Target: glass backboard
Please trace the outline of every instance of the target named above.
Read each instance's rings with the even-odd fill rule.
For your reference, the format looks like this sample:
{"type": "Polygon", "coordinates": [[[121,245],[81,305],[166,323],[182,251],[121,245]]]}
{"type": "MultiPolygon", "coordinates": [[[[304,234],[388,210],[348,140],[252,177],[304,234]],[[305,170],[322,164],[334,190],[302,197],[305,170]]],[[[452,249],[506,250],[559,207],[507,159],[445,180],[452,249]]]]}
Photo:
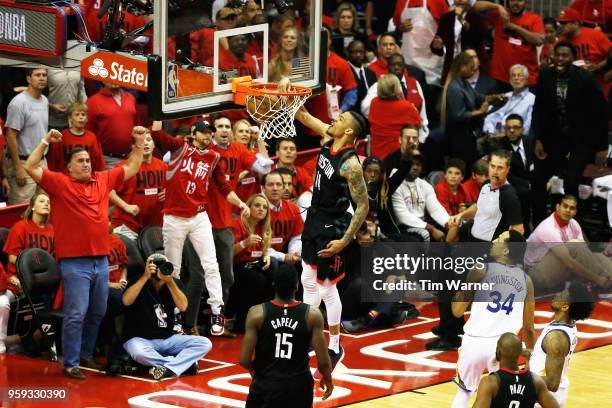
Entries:
{"type": "Polygon", "coordinates": [[[250,75],[256,82],[277,82],[281,76],[290,76],[293,83],[309,87],[315,92],[322,92],[325,79],[326,40],[322,42],[321,24],[322,0],[296,0],[292,2],[274,0],[229,0],[225,7],[219,9],[212,0],[155,0],[153,55],[149,60],[149,107],[151,116],[161,119],[190,116],[198,114],[235,108],[231,86],[232,78],[250,75]]]}

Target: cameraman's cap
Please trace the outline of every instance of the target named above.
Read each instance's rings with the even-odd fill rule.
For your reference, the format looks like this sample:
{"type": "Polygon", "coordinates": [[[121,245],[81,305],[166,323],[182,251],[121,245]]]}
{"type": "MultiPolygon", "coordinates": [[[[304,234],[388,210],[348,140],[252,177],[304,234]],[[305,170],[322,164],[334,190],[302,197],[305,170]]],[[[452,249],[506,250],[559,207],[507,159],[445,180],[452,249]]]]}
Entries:
{"type": "Polygon", "coordinates": [[[222,7],[218,12],[216,16],[217,19],[223,19],[236,18],[239,16],[238,15],[234,9],[229,7],[222,7]]]}
{"type": "Polygon", "coordinates": [[[582,22],[582,17],[579,11],[576,10],[572,8],[566,8],[560,12],[558,20],[560,22],[574,22],[572,21],[582,22]]]}
{"type": "Polygon", "coordinates": [[[215,126],[204,120],[203,120],[195,122],[192,126],[191,129],[192,134],[196,132],[209,132],[213,133],[217,131],[216,130],[215,126]]]}

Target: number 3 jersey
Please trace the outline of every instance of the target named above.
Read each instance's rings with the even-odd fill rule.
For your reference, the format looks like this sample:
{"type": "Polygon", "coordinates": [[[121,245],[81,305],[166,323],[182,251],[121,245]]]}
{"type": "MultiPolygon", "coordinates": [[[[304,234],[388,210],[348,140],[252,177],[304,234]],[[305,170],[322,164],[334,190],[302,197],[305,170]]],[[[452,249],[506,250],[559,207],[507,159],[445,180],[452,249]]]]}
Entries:
{"type": "Polygon", "coordinates": [[[488,290],[479,290],[475,293],[471,309],[471,315],[464,327],[464,333],[474,337],[498,337],[507,332],[517,333],[522,328],[524,303],[527,296],[526,275],[520,267],[507,265],[499,263],[487,263],[485,275],[481,282],[492,284],[488,290]]]}
{"type": "Polygon", "coordinates": [[[307,326],[307,318],[310,306],[301,302],[296,302],[290,305],[277,303],[274,300],[263,304],[264,318],[262,325],[258,333],[254,364],[256,378],[271,378],[284,379],[310,372],[308,354],[311,341],[311,331],[307,326]]]}
{"type": "Polygon", "coordinates": [[[546,362],[546,351],[543,344],[545,338],[551,331],[560,331],[567,337],[569,344],[569,351],[564,361],[559,388],[562,389],[569,387],[569,381],[567,373],[570,359],[578,342],[578,336],[576,326],[559,323],[549,323],[543,330],[537,340],[530,360],[530,370],[541,376],[546,376],[545,364],[546,362]]]}

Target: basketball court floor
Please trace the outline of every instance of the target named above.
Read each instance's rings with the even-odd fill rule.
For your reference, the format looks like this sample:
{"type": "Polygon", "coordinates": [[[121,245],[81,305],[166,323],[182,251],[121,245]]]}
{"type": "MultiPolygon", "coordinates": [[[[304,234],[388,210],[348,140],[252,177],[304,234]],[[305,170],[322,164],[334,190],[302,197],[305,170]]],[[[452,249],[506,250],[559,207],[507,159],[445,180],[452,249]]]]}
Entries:
{"type": "MultiPolygon", "coordinates": [[[[249,376],[237,363],[241,339],[220,339],[213,339],[213,349],[199,364],[199,374],[156,382],[145,376],[131,377],[111,377],[88,369],[86,381],[69,380],[61,375],[61,364],[15,355],[0,355],[0,388],[52,388],[65,387],[68,392],[68,400],[46,402],[32,401],[6,402],[6,392],[1,407],[149,407],[153,408],[184,407],[243,407],[248,392],[249,376]]],[[[397,328],[386,330],[374,330],[354,335],[341,335],[347,355],[334,374],[335,391],[330,400],[314,402],[316,407],[350,406],[383,408],[400,407],[436,408],[449,406],[456,391],[455,385],[449,381],[454,375],[457,352],[426,351],[423,344],[433,337],[430,331],[438,322],[436,305],[422,302],[419,306],[421,316],[397,328]]],[[[570,387],[568,408],[608,407],[612,398],[612,388],[608,386],[612,370],[612,302],[605,301],[599,303],[590,320],[578,324],[580,339],[570,365],[570,387]]],[[[548,303],[539,303],[536,314],[536,328],[541,329],[553,316],[548,303]]],[[[311,366],[316,366],[313,358],[311,366]]]]}

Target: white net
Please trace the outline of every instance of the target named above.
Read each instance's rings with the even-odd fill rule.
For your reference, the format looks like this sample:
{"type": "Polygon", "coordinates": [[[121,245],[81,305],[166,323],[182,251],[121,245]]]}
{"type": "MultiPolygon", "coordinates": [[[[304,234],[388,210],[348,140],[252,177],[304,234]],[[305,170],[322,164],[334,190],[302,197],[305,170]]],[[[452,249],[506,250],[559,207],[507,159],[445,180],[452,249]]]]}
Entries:
{"type": "Polygon", "coordinates": [[[265,94],[263,95],[246,95],[246,105],[248,113],[255,121],[261,125],[260,129],[261,135],[264,139],[275,138],[296,137],[296,132],[294,123],[294,118],[297,111],[305,102],[311,94],[299,94],[288,96],[282,96],[271,94],[265,94]]]}

